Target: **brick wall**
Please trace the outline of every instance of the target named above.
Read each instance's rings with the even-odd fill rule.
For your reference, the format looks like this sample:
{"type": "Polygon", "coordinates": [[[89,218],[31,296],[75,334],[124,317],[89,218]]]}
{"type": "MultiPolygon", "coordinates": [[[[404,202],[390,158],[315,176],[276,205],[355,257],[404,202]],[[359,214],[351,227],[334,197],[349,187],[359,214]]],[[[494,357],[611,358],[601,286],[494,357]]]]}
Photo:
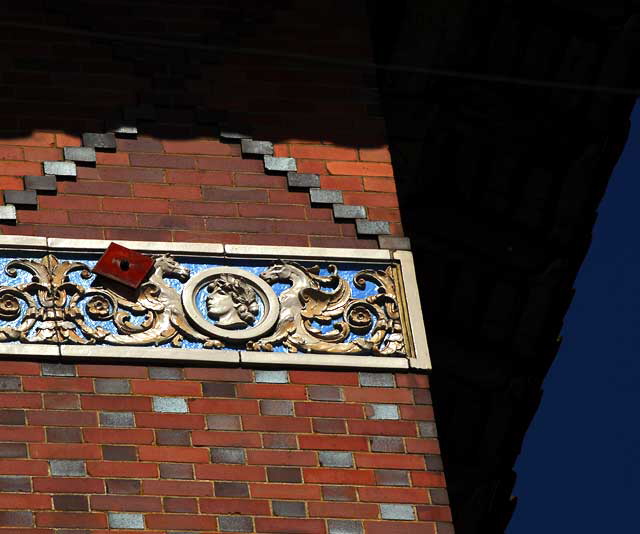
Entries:
{"type": "MultiPolygon", "coordinates": [[[[64,147],[79,147],[84,132],[108,132],[115,125],[136,125],[138,138],[118,138],[115,150],[97,151],[95,164],[78,164],[76,178],[56,176],[57,191],[37,192],[37,209],[18,206],[16,223],[0,222],[0,233],[57,237],[343,247],[378,247],[376,238],[358,234],[353,220],[335,219],[330,206],[310,203],[309,191],[289,188],[286,173],[266,171],[262,159],[241,153],[239,141],[220,137],[221,129],[249,131],[253,139],[274,142],[274,156],[296,158],[298,172],[318,174],[321,188],[341,191],[345,205],[364,205],[370,219],[389,222],[392,236],[403,236],[392,168],[372,70],[356,65],[371,58],[365,2],[332,3],[282,2],[275,7],[248,0],[242,3],[183,1],[178,9],[171,3],[100,2],[87,0],[71,7],[64,2],[54,6],[12,5],[0,36],[0,190],[22,190],[25,176],[43,175],[43,161],[62,161],[64,147]],[[348,67],[290,57],[291,52],[356,62],[348,67]],[[115,31],[139,40],[180,40],[185,46],[151,44],[108,35],[115,31]],[[237,51],[268,46],[275,54],[268,56],[237,51]],[[52,26],[30,30],[20,25],[52,26]]],[[[0,534],[96,534],[108,531],[168,533],[198,532],[319,533],[333,534],[452,533],[427,378],[424,374],[369,374],[355,372],[125,366],[86,363],[70,364],[2,361],[0,369],[0,534]]]]}
{"type": "Polygon", "coordinates": [[[75,533],[144,527],[149,531],[344,533],[450,533],[449,512],[427,380],[425,375],[317,371],[192,368],[3,362],[0,380],[0,519],[1,532],[61,533],[66,527],[75,533]]]}

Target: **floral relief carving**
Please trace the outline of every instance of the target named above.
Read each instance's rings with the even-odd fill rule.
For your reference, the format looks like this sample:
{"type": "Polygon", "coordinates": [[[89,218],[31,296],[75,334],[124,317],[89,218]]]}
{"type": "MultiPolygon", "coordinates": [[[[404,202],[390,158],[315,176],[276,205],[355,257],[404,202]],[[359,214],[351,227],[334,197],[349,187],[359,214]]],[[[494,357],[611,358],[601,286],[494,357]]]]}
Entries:
{"type": "Polygon", "coordinates": [[[318,266],[309,267],[293,262],[275,261],[258,275],[237,267],[209,267],[192,276],[190,270],[168,254],[156,255],[151,273],[133,294],[126,294],[98,279],[94,279],[89,266],[81,261],[61,261],[52,254],[39,260],[17,259],[8,262],[4,271],[8,277],[19,279],[22,283],[0,286],[0,342],[94,344],[130,346],[165,345],[176,347],[343,354],[407,356],[400,307],[395,267],[390,265],[384,269],[363,269],[353,276],[353,287],[361,293],[371,283],[376,290],[356,299],[349,281],[340,274],[336,265],[329,265],[323,275],[318,266]],[[21,270],[31,276],[17,276],[21,270]],[[272,288],[277,283],[279,295],[272,288]],[[170,283],[173,277],[179,284],[170,283]]]}

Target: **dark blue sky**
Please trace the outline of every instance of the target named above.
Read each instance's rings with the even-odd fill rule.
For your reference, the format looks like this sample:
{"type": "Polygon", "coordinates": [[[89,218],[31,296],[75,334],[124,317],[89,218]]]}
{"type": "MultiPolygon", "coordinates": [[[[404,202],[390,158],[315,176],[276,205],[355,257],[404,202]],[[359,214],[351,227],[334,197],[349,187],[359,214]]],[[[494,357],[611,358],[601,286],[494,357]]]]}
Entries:
{"type": "Polygon", "coordinates": [[[542,404],[529,430],[516,468],[518,476],[515,494],[520,498],[508,534],[640,532],[637,512],[640,495],[640,157],[640,106],[637,102],[634,110],[630,135],[599,210],[591,248],[576,281],[576,294],[564,323],[562,346],[545,382],[542,404]]]}

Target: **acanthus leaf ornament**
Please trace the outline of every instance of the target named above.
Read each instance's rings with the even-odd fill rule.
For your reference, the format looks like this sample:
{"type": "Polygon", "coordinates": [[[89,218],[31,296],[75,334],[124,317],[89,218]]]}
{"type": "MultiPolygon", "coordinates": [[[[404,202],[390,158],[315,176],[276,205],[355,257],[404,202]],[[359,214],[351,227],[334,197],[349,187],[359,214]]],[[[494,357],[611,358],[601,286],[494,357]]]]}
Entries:
{"type": "Polygon", "coordinates": [[[238,267],[208,267],[192,276],[190,270],[168,254],[154,255],[152,271],[134,293],[126,295],[97,280],[90,284],[92,277],[89,266],[79,261],[61,261],[52,254],[39,260],[17,259],[8,262],[4,272],[10,278],[17,278],[20,270],[32,276],[28,282],[0,287],[0,342],[91,344],[130,346],[164,346],[266,351],[394,356],[407,356],[394,265],[380,269],[364,269],[353,275],[353,289],[335,265],[328,265],[324,272],[318,267],[283,261],[273,262],[257,274],[238,267]],[[365,297],[354,297],[354,290],[365,297]]]}

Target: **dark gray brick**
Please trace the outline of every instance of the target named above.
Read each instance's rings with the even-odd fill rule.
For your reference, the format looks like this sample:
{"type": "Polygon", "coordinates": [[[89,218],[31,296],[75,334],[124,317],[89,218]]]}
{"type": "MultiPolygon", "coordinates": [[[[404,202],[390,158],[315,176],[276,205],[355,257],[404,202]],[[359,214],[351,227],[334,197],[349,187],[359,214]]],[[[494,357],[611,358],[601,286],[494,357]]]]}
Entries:
{"type": "Polygon", "coordinates": [[[358,233],[362,235],[373,235],[390,234],[390,226],[389,222],[385,221],[374,221],[363,219],[356,219],[356,228],[358,233]]]}
{"type": "Polygon", "coordinates": [[[359,372],[360,385],[364,387],[395,387],[395,382],[393,374],[388,373],[359,372]]]}
{"type": "Polygon", "coordinates": [[[4,376],[0,376],[0,391],[20,391],[21,387],[21,379],[18,377],[4,376]]]}
{"type": "Polygon", "coordinates": [[[264,162],[266,170],[287,172],[288,171],[297,171],[296,161],[294,158],[282,157],[275,157],[266,155],[268,156],[264,156],[264,162]]]}
{"type": "Polygon", "coordinates": [[[328,520],[328,534],[363,534],[364,530],[361,521],[341,520],[328,520]]]}
{"type": "Polygon", "coordinates": [[[24,183],[25,189],[28,189],[38,191],[57,191],[57,181],[55,176],[51,175],[46,175],[42,176],[24,176],[24,183]]]}
{"type": "Polygon", "coordinates": [[[321,466],[326,467],[342,467],[347,468],[353,466],[353,458],[352,453],[348,452],[320,451],[319,454],[319,461],[321,466]]]}
{"type": "Polygon", "coordinates": [[[266,141],[256,141],[249,139],[241,139],[241,149],[243,153],[250,154],[273,155],[273,143],[266,141]]]}
{"type": "Polygon", "coordinates": [[[152,401],[153,411],[163,413],[188,413],[188,405],[185,399],[180,397],[153,397],[152,401]]]}
{"type": "Polygon", "coordinates": [[[86,471],[85,462],[81,460],[50,460],[50,471],[52,476],[65,476],[69,477],[82,476],[86,476],[86,471]]]}
{"type": "Polygon", "coordinates": [[[218,516],[218,527],[221,532],[253,532],[253,518],[246,516],[218,516]]]}
{"type": "Polygon", "coordinates": [[[63,161],[62,162],[56,161],[43,161],[43,170],[45,175],[51,175],[67,177],[77,177],[77,170],[75,162],[63,161]]]}
{"type": "Polygon", "coordinates": [[[116,150],[116,143],[115,134],[111,133],[84,133],[82,136],[83,145],[86,147],[92,147],[97,149],[110,150],[116,150]]]}
{"type": "Polygon", "coordinates": [[[371,437],[370,440],[371,448],[372,452],[396,452],[401,453],[405,452],[403,439],[398,437],[371,437]]]}
{"type": "Polygon", "coordinates": [[[219,482],[217,480],[214,484],[214,488],[216,497],[248,497],[249,493],[248,484],[239,482],[219,482]]]}
{"type": "Polygon", "coordinates": [[[101,412],[99,415],[100,425],[106,427],[134,427],[134,418],[133,413],[127,412],[101,412]]]}
{"type": "Polygon", "coordinates": [[[439,505],[449,505],[449,500],[447,490],[444,488],[436,488],[428,490],[430,495],[432,504],[439,505]]]}
{"type": "Polygon", "coordinates": [[[260,413],[263,415],[286,416],[292,416],[294,413],[293,403],[291,401],[281,400],[260,400],[260,413]]]}
{"type": "Polygon", "coordinates": [[[418,427],[419,425],[419,433],[421,437],[437,437],[437,430],[435,422],[419,422],[418,427]]]}
{"type": "Polygon", "coordinates": [[[379,469],[375,471],[375,475],[377,484],[383,486],[410,486],[408,472],[401,470],[393,470],[379,469]]]}
{"type": "Polygon", "coordinates": [[[71,364],[53,363],[43,363],[41,367],[42,375],[47,376],[76,376],[76,370],[75,365],[71,364]]]}
{"type": "Polygon", "coordinates": [[[398,406],[393,404],[371,404],[366,407],[366,412],[369,419],[376,420],[396,420],[400,419],[400,415],[398,406]]]}
{"type": "Polygon", "coordinates": [[[308,386],[307,388],[308,394],[310,399],[314,400],[325,401],[342,401],[342,388],[334,386],[308,386]]]}
{"type": "Polygon", "coordinates": [[[66,147],[63,149],[64,155],[64,159],[77,162],[96,163],[96,153],[94,148],[90,147],[66,147]]]}
{"type": "Polygon", "coordinates": [[[189,446],[191,445],[190,438],[190,432],[187,430],[165,429],[155,429],[156,439],[156,443],[159,445],[168,445],[189,446]]]}
{"type": "Polygon", "coordinates": [[[288,501],[272,501],[273,511],[275,516],[292,517],[305,517],[306,514],[304,502],[288,501]]]}
{"type": "Polygon", "coordinates": [[[143,514],[137,513],[108,512],[108,517],[109,527],[112,529],[139,529],[141,530],[145,528],[143,514]]]}
{"type": "Polygon", "coordinates": [[[365,219],[367,216],[367,211],[365,207],[360,205],[356,205],[334,204],[333,209],[334,218],[362,219],[365,219]]]}
{"type": "Polygon", "coordinates": [[[289,172],[287,175],[288,184],[290,187],[311,188],[320,188],[320,178],[318,174],[303,173],[289,172]]]}
{"type": "Polygon", "coordinates": [[[168,367],[149,367],[149,374],[150,378],[155,379],[175,380],[179,380],[183,378],[183,374],[182,369],[178,368],[168,367]]]}
{"type": "Polygon", "coordinates": [[[15,190],[7,190],[3,192],[4,200],[5,204],[11,204],[21,206],[29,206],[36,207],[38,204],[37,195],[35,191],[31,190],[25,190],[21,191],[15,190]]]}
{"type": "Polygon", "coordinates": [[[443,471],[444,469],[442,459],[440,455],[435,455],[429,454],[425,456],[428,471],[443,471]]]}
{"type": "Polygon", "coordinates": [[[255,382],[260,383],[288,383],[289,379],[288,372],[285,370],[255,370],[255,382]]]}
{"type": "Polygon", "coordinates": [[[216,463],[231,464],[245,464],[245,457],[244,450],[240,448],[211,448],[211,461],[216,463]]]}
{"type": "Polygon", "coordinates": [[[328,190],[316,188],[311,188],[310,193],[311,203],[322,204],[339,204],[343,202],[342,191],[336,190],[328,190]]]}
{"type": "Polygon", "coordinates": [[[415,519],[415,512],[412,505],[398,504],[380,504],[380,511],[382,519],[399,520],[406,520],[411,521],[415,519]]]}
{"type": "Polygon", "coordinates": [[[129,381],[124,379],[95,379],[95,389],[96,393],[111,394],[130,393],[131,389],[129,381]]]}
{"type": "Polygon", "coordinates": [[[31,486],[29,477],[16,476],[0,476],[0,492],[6,492],[10,493],[17,492],[31,492],[31,486]]]}
{"type": "Polygon", "coordinates": [[[382,235],[378,237],[379,247],[383,249],[400,250],[411,250],[411,246],[410,239],[406,237],[390,236],[386,235],[382,235]]]}

